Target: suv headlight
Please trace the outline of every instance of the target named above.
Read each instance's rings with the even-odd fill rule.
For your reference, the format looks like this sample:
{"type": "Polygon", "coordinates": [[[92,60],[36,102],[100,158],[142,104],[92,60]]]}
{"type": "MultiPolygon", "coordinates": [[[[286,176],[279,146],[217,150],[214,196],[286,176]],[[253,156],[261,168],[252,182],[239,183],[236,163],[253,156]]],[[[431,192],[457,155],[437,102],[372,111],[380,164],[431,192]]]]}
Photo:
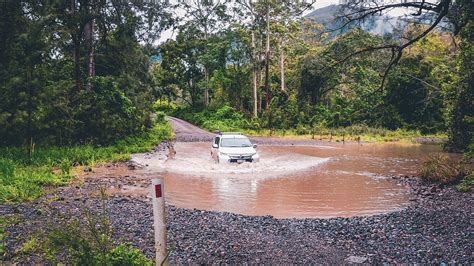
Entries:
{"type": "Polygon", "coordinates": [[[220,152],[219,153],[219,157],[225,160],[231,159],[229,158],[231,157],[227,154],[220,152]]]}

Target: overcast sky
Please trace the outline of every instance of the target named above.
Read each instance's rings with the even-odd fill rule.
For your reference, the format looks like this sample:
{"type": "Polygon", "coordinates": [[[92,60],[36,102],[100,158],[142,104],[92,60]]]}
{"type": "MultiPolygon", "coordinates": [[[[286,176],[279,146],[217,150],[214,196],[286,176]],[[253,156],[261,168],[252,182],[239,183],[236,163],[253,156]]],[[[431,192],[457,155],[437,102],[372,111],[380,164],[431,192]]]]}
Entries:
{"type": "MultiPolygon", "coordinates": [[[[340,4],[342,0],[316,0],[316,4],[313,4],[312,9],[306,11],[306,12],[302,14],[305,15],[316,9],[322,8],[333,4],[340,4]]],[[[174,38],[175,32],[174,34],[172,29],[164,31],[160,38],[157,42],[156,44],[159,44],[171,38],[174,38]]],[[[397,16],[402,15],[407,13],[406,9],[399,9],[389,12],[388,14],[392,16],[397,16]]],[[[176,11],[175,9],[175,15],[178,16],[184,16],[184,11],[182,10],[177,9],[176,11]]],[[[436,0],[429,0],[426,2],[436,2],[436,0]]],[[[395,0],[391,1],[395,2],[395,0]]],[[[170,1],[173,2],[173,0],[170,1]]]]}

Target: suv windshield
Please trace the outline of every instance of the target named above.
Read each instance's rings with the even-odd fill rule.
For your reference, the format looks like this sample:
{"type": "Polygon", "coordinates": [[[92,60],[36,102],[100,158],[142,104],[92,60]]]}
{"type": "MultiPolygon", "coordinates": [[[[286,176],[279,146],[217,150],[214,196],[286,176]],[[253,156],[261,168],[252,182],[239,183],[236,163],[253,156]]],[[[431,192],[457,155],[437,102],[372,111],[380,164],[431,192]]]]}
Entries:
{"type": "Polygon", "coordinates": [[[252,146],[248,138],[222,138],[221,143],[221,147],[250,147],[252,146]]]}

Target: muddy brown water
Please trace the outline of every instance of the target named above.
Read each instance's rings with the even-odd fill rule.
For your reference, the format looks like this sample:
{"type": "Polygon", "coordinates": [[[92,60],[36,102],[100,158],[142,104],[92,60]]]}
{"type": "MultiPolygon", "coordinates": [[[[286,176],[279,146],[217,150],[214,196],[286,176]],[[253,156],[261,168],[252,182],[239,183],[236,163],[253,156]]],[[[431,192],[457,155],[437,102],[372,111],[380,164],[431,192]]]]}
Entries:
{"type": "Polygon", "coordinates": [[[178,207],[231,212],[248,215],[271,215],[278,218],[333,217],[345,217],[369,215],[390,212],[402,209],[408,205],[410,196],[407,188],[392,180],[392,176],[416,174],[417,161],[430,153],[440,151],[439,146],[389,143],[375,144],[339,144],[316,146],[280,146],[262,145],[257,148],[262,158],[260,162],[228,165],[215,163],[210,156],[210,144],[201,142],[187,143],[178,142],[174,146],[176,153],[173,157],[165,162],[154,162],[152,157],[138,162],[149,165],[147,171],[164,176],[165,182],[165,195],[167,202],[178,207]]]}

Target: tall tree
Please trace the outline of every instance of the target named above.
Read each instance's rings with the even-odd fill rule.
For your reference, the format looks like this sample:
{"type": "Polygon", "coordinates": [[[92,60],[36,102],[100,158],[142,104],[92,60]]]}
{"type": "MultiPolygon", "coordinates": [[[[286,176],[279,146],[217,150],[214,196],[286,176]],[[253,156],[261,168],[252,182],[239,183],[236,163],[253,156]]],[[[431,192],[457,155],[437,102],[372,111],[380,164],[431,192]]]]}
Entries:
{"type": "MultiPolygon", "coordinates": [[[[409,12],[407,16],[422,23],[429,20],[429,26],[423,31],[406,40],[402,40],[398,43],[393,43],[367,47],[346,56],[342,61],[347,60],[356,55],[378,50],[387,50],[391,51],[391,58],[382,75],[381,89],[383,87],[387,77],[392,68],[399,63],[405,49],[424,38],[429,33],[437,29],[442,23],[446,23],[455,36],[460,36],[462,45],[460,47],[461,66],[471,66],[462,58],[470,59],[472,52],[472,34],[466,32],[473,29],[469,26],[473,23],[474,3],[468,0],[452,1],[454,0],[422,1],[405,1],[398,3],[387,3],[381,0],[372,0],[370,1],[359,1],[347,3],[342,17],[346,19],[341,28],[346,26],[355,21],[360,21],[372,16],[376,16],[397,8],[401,8],[409,12]]],[[[472,119],[466,118],[471,116],[470,112],[473,102],[472,85],[467,85],[472,83],[472,71],[464,69],[467,72],[461,73],[460,88],[457,92],[458,97],[452,113],[452,120],[451,127],[449,131],[450,140],[448,144],[451,150],[464,150],[472,140],[472,133],[473,123],[472,119]]]]}
{"type": "MultiPolygon", "coordinates": [[[[229,0],[194,0],[192,1],[185,1],[181,2],[186,12],[186,16],[191,18],[191,20],[187,21],[187,25],[192,25],[202,31],[202,37],[206,45],[211,33],[214,33],[216,30],[221,29],[226,25],[229,17],[226,11],[226,4],[230,2],[229,0]]],[[[203,62],[205,81],[206,81],[204,90],[203,101],[205,106],[209,105],[209,78],[211,74],[208,60],[204,60],[203,62]]],[[[206,46],[204,46],[206,52],[207,50],[206,46]]]]}

